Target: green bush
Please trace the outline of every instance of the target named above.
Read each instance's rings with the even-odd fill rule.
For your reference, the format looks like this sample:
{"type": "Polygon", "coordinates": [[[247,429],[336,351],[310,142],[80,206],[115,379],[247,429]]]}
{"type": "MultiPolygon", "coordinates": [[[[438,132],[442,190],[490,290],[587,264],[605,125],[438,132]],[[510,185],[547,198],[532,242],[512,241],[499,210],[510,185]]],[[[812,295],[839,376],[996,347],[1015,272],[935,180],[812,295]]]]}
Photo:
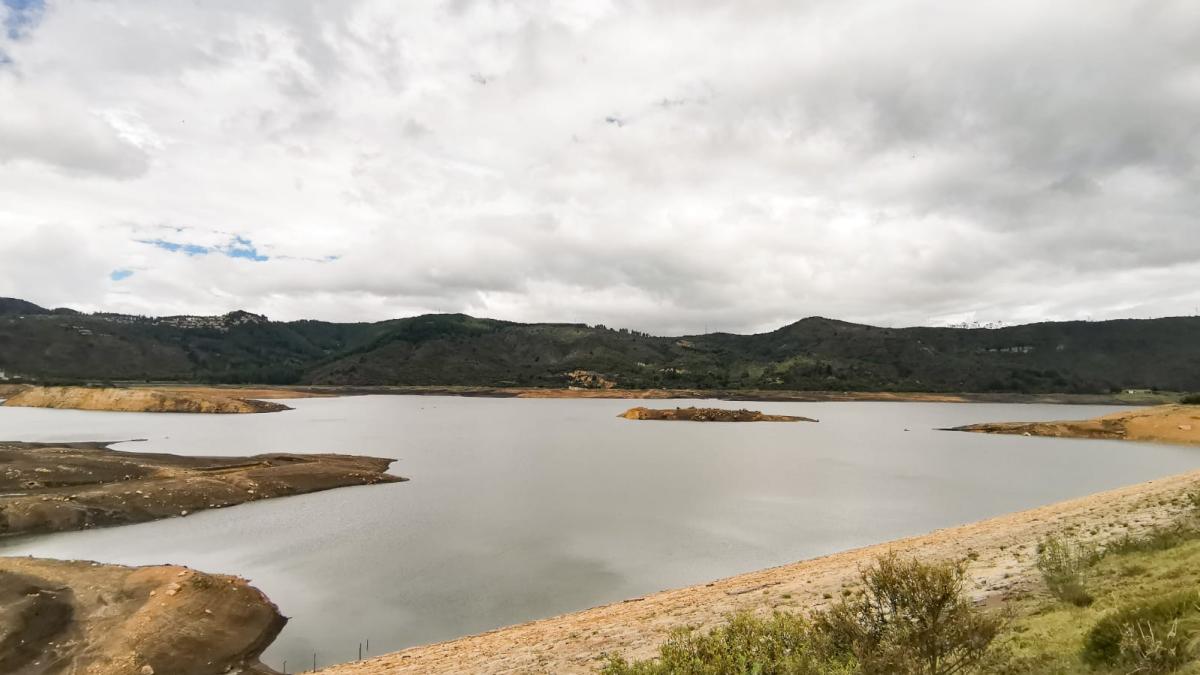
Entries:
{"type": "Polygon", "coordinates": [[[821,675],[826,673],[853,672],[852,664],[836,664],[823,651],[820,637],[812,632],[811,624],[802,618],[787,613],[777,613],[770,619],[764,620],[745,613],[734,616],[728,624],[701,635],[685,629],[675,630],[661,648],[659,659],[631,663],[619,657],[612,657],[600,672],[609,675],[821,675]]]}
{"type": "Polygon", "coordinates": [[[619,657],[611,658],[601,671],[606,675],[797,675],[844,673],[875,675],[946,675],[970,671],[981,663],[999,629],[999,622],[976,609],[965,595],[965,567],[955,564],[930,564],[888,556],[861,572],[862,594],[848,593],[831,610],[816,613],[810,620],[779,612],[767,621],[745,614],[734,616],[729,624],[702,635],[685,630],[673,632],[654,660],[631,663],[619,657]]]}
{"type": "Polygon", "coordinates": [[[1171,549],[1197,538],[1198,534],[1194,528],[1181,522],[1165,526],[1157,527],[1138,537],[1126,535],[1119,539],[1106,545],[1105,553],[1119,555],[1133,553],[1162,551],[1171,549]]]}
{"type": "Polygon", "coordinates": [[[1038,550],[1037,566],[1050,592],[1056,597],[1073,605],[1082,607],[1090,605],[1094,599],[1087,591],[1084,583],[1086,570],[1097,562],[1100,557],[1095,548],[1051,535],[1040,544],[1038,550]]]}
{"type": "Polygon", "coordinates": [[[1180,401],[1182,404],[1191,405],[1200,405],[1200,394],[1190,394],[1182,397],[1180,401]]]}
{"type": "Polygon", "coordinates": [[[1182,591],[1151,600],[1127,604],[1104,616],[1091,628],[1086,637],[1082,655],[1085,662],[1095,666],[1121,666],[1137,668],[1133,672],[1169,672],[1192,658],[1194,637],[1200,627],[1200,598],[1196,591],[1182,591]]]}
{"type": "Polygon", "coordinates": [[[1000,628],[999,621],[978,611],[964,594],[966,574],[964,564],[930,564],[888,556],[876,561],[875,565],[861,573],[862,595],[846,600],[814,618],[814,624],[836,651],[854,657],[862,673],[879,674],[945,675],[969,670],[982,660],[1000,628]]]}

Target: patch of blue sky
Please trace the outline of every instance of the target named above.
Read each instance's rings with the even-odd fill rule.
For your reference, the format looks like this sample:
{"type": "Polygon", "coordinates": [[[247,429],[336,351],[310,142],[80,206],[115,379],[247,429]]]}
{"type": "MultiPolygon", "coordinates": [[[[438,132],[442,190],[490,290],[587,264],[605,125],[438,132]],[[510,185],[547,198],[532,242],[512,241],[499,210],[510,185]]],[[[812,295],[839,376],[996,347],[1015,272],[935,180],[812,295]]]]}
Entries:
{"type": "Polygon", "coordinates": [[[161,239],[145,240],[135,240],[141,243],[148,244],[173,253],[182,253],[189,256],[207,255],[215,253],[234,258],[249,260],[255,262],[264,262],[270,260],[269,256],[259,253],[254,243],[248,238],[237,236],[224,245],[206,246],[184,242],[178,242],[161,239]]]}
{"type": "Polygon", "coordinates": [[[248,239],[238,236],[233,239],[229,244],[218,248],[219,251],[230,257],[237,258],[242,258],[258,262],[263,262],[269,260],[269,256],[259,254],[253,243],[248,239]]]}
{"type": "Polygon", "coordinates": [[[131,270],[123,268],[119,268],[112,271],[109,276],[112,281],[121,281],[130,277],[135,273],[131,270]]]}
{"type": "Polygon", "coordinates": [[[170,252],[182,252],[189,256],[206,255],[210,253],[213,249],[209,247],[186,243],[180,243],[168,241],[160,239],[152,240],[136,240],[140,243],[149,244],[170,252]]]}
{"type": "Polygon", "coordinates": [[[43,13],[45,6],[44,0],[0,0],[0,5],[3,9],[3,21],[8,37],[14,40],[18,39],[37,23],[43,13]]]}

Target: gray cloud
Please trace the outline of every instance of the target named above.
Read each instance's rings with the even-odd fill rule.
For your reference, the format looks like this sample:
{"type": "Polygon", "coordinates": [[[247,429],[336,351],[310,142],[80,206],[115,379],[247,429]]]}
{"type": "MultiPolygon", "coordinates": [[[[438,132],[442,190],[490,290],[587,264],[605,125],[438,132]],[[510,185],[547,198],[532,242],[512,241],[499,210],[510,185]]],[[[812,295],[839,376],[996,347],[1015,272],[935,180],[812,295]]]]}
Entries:
{"type": "Polygon", "coordinates": [[[810,313],[891,325],[982,319],[1014,321],[1191,313],[1200,302],[1200,7],[1191,2],[913,2],[588,3],[551,7],[525,2],[455,2],[417,7],[379,1],[208,3],[63,0],[18,40],[0,41],[11,62],[0,67],[0,259],[54,260],[66,231],[88,243],[87,260],[66,276],[54,265],[0,266],[0,293],[80,306],[144,312],[221,312],[238,306],[283,318],[375,319],[423,311],[463,311],[520,320],[576,320],[667,332],[767,329],[810,313]],[[138,240],[225,246],[235,236],[254,242],[265,261],[225,256],[185,256],[138,240]],[[113,269],[137,269],[128,279],[109,279],[113,269]]]}

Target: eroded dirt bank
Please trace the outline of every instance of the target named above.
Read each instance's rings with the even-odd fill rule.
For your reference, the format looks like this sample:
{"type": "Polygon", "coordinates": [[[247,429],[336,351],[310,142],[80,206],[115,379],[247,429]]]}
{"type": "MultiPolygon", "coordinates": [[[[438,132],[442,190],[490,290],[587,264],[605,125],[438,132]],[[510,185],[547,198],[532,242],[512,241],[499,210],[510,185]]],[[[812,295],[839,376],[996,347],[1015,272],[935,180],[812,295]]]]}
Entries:
{"type": "Polygon", "coordinates": [[[241,578],[206,574],[178,566],[128,567],[80,561],[63,561],[22,558],[0,558],[0,672],[36,675],[214,675],[221,673],[275,673],[259,663],[258,658],[287,622],[264,595],[241,578]]]}
{"type": "Polygon", "coordinates": [[[125,412],[157,412],[225,414],[274,412],[291,409],[286,405],[200,390],[169,390],[104,387],[28,387],[13,394],[1,404],[12,407],[30,407],[125,412]]]}
{"type": "Polygon", "coordinates": [[[818,421],[807,417],[783,415],[772,415],[746,409],[734,410],[715,408],[698,408],[694,407],[667,409],[653,409],[642,407],[634,407],[617,416],[627,419],[638,420],[673,421],[717,422],[814,422],[818,421]]]}
{"type": "Polygon", "coordinates": [[[1200,405],[1167,405],[1133,411],[1121,412],[1088,420],[1017,423],[986,423],[955,427],[948,430],[987,433],[1058,437],[1093,438],[1183,444],[1200,444],[1200,405]]]}
{"type": "Polygon", "coordinates": [[[0,537],[142,522],[262,499],[312,492],[346,486],[393,482],[405,479],[385,473],[392,459],[329,454],[271,454],[246,457],[197,457],[115,451],[103,443],[44,444],[40,443],[0,442],[0,537]]]}
{"type": "Polygon", "coordinates": [[[1085,541],[1103,542],[1128,533],[1136,535],[1158,525],[1171,522],[1192,505],[1185,494],[1200,485],[1198,471],[935,532],[742,575],[692,587],[661,592],[579,612],[510,627],[447,642],[412,648],[357,663],[349,663],[322,670],[327,675],[390,675],[398,673],[592,673],[607,652],[638,658],[650,658],[671,629],[682,626],[712,627],[733,612],[748,610],[765,615],[776,609],[801,612],[832,604],[842,591],[856,583],[858,568],[889,552],[930,560],[969,559],[974,596],[981,602],[996,602],[1020,593],[1040,592],[1041,585],[1034,566],[1038,540],[1067,531],[1085,541]]]}

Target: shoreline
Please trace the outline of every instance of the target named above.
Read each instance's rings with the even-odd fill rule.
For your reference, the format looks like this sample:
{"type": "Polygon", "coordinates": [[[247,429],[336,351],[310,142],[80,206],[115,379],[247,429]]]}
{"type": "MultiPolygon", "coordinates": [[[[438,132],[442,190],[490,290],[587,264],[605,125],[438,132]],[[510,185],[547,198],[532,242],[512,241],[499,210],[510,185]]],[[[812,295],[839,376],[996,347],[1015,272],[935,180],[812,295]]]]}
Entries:
{"type": "Polygon", "coordinates": [[[1143,406],[1175,402],[1178,396],[1170,394],[1142,393],[1120,393],[1116,394],[936,392],[842,391],[734,389],[606,389],[431,385],[204,385],[193,383],[130,383],[116,384],[126,388],[238,396],[260,400],[372,395],[448,396],[496,398],[633,399],[659,400],[664,399],[699,399],[753,402],[854,402],[1016,403],[1143,406]]]}
{"type": "Polygon", "coordinates": [[[763,616],[776,609],[804,613],[825,606],[856,581],[858,568],[889,552],[930,560],[969,559],[970,592],[976,601],[989,606],[1020,595],[1042,592],[1035,565],[1037,542],[1051,534],[1073,532],[1083,540],[1101,544],[1126,534],[1135,535],[1172,520],[1186,508],[1177,497],[1200,484],[1200,470],[1183,473],[996,517],[678,589],[674,589],[438,643],[412,647],[359,662],[341,664],[320,670],[327,675],[390,675],[396,673],[592,673],[608,652],[629,658],[650,658],[672,629],[682,626],[708,628],[721,624],[728,615],[747,609],[763,616]]]}

